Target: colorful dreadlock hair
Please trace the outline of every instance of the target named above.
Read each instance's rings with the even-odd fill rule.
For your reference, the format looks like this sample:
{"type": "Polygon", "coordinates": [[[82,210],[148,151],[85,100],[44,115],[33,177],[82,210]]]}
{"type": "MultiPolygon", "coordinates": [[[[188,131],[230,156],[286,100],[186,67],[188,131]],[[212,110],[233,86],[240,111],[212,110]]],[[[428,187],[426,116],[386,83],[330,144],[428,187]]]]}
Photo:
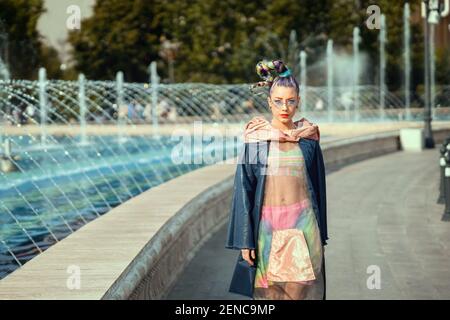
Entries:
{"type": "Polygon", "coordinates": [[[253,93],[257,87],[269,87],[269,95],[271,94],[273,86],[295,87],[297,94],[299,93],[299,85],[297,81],[293,75],[290,69],[280,60],[274,60],[270,61],[266,60],[262,60],[257,63],[256,67],[256,71],[258,75],[263,81],[258,82],[252,85],[251,85],[250,89],[253,93]]]}

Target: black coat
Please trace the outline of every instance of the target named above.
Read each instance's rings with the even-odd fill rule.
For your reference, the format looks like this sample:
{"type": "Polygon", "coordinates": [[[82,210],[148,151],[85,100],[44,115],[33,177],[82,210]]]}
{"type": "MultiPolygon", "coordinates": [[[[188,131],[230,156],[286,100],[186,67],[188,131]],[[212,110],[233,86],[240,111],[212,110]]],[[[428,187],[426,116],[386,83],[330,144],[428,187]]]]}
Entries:
{"type": "MultiPolygon", "coordinates": [[[[263,204],[264,191],[268,154],[270,141],[261,141],[257,142],[245,143],[239,157],[235,177],[232,201],[225,248],[240,250],[245,248],[256,250],[261,208],[263,204]]],[[[317,140],[302,138],[298,143],[304,157],[307,174],[308,187],[312,198],[312,203],[319,227],[322,244],[326,245],[328,240],[327,223],[325,167],[321,147],[317,140]]],[[[245,261],[240,251],[228,291],[251,297],[253,296],[253,289],[256,270],[256,263],[252,266],[245,261]]]]}

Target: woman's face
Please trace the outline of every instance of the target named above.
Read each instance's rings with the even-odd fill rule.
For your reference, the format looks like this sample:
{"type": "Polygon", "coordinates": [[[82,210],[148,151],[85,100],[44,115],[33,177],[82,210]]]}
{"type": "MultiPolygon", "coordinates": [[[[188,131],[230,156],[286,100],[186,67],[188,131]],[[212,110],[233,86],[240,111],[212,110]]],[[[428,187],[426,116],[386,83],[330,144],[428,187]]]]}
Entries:
{"type": "Polygon", "coordinates": [[[294,116],[298,105],[301,100],[294,87],[273,86],[271,95],[268,98],[268,102],[272,112],[273,117],[279,121],[283,123],[289,123],[294,116]]]}

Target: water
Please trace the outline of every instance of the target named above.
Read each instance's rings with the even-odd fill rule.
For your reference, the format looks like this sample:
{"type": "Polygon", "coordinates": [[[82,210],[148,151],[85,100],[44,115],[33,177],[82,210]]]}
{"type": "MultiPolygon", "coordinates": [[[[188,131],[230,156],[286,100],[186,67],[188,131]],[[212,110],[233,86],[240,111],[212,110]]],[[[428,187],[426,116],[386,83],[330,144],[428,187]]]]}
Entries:
{"type": "Polygon", "coordinates": [[[334,63],[333,60],[333,40],[329,39],[327,43],[327,48],[326,52],[327,58],[327,80],[328,102],[328,121],[330,122],[334,121],[334,117],[333,92],[333,86],[334,88],[333,79],[334,75],[333,68],[334,63]]]}
{"type": "Polygon", "coordinates": [[[307,56],[306,52],[302,50],[300,53],[300,93],[302,101],[302,105],[303,109],[307,109],[307,89],[306,91],[307,85],[307,66],[306,62],[307,56]]]}
{"type": "Polygon", "coordinates": [[[38,81],[39,88],[39,105],[40,115],[41,137],[41,142],[44,146],[47,142],[47,129],[46,131],[47,122],[48,108],[49,108],[47,96],[47,87],[46,70],[43,68],[39,68],[39,83],[38,81]]]}
{"type": "MultiPolygon", "coordinates": [[[[361,117],[360,112],[360,90],[359,81],[360,73],[361,67],[360,69],[359,44],[361,43],[360,30],[358,27],[354,27],[353,32],[353,87],[352,85],[353,97],[354,111],[353,113],[354,117],[354,121],[359,121],[361,117]]],[[[346,111],[346,119],[350,120],[350,110],[347,106],[346,111]]]]}
{"type": "Polygon", "coordinates": [[[80,74],[78,79],[79,89],[79,94],[78,94],[80,109],[80,114],[79,118],[81,135],[80,143],[85,146],[88,142],[86,128],[87,125],[86,120],[87,108],[86,104],[85,83],[85,76],[82,74],[80,74]]]}
{"type": "MultiPolygon", "coordinates": [[[[38,254],[90,221],[106,213],[112,208],[141,193],[172,178],[201,167],[207,164],[174,164],[170,155],[176,142],[167,137],[152,141],[148,138],[136,137],[127,137],[134,140],[134,145],[129,143],[119,146],[116,141],[116,137],[90,137],[90,144],[81,146],[66,137],[52,137],[54,145],[42,148],[33,146],[33,141],[25,137],[21,138],[14,137],[11,143],[24,152],[16,162],[21,171],[5,174],[0,171],[0,279],[38,254]],[[103,142],[107,143],[111,148],[104,148],[103,142]],[[125,154],[116,156],[117,152],[125,154]]],[[[236,155],[237,151],[234,143],[227,146],[226,141],[223,146],[224,154],[236,155]]]]}
{"type": "Polygon", "coordinates": [[[379,39],[380,61],[379,63],[380,67],[380,102],[379,106],[380,114],[380,120],[384,120],[386,116],[385,114],[386,102],[386,90],[387,92],[386,83],[386,49],[385,49],[387,38],[386,23],[385,14],[381,14],[381,19],[379,39]]]}

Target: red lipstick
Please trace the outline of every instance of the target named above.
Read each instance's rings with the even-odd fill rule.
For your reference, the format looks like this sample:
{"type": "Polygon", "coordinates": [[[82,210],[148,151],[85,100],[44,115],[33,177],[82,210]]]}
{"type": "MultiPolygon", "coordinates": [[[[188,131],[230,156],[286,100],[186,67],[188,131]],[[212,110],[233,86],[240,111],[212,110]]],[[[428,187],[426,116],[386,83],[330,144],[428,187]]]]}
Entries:
{"type": "Polygon", "coordinates": [[[287,114],[280,114],[280,117],[284,118],[288,118],[290,116],[287,114]]]}

